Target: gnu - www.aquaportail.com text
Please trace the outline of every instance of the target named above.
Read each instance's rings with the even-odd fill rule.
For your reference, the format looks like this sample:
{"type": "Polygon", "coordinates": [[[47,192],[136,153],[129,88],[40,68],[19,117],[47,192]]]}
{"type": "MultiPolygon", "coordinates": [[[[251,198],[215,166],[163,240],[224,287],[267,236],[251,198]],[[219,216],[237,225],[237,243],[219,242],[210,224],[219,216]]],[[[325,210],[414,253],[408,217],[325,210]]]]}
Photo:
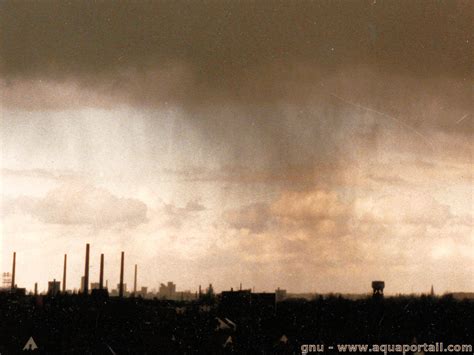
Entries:
{"type": "Polygon", "coordinates": [[[332,351],[336,350],[340,353],[379,353],[385,355],[391,353],[400,353],[404,354],[411,353],[419,353],[423,352],[428,353],[438,353],[442,352],[451,353],[457,353],[461,352],[472,353],[474,347],[470,344],[453,344],[445,345],[441,342],[437,342],[433,344],[379,344],[381,345],[375,344],[371,345],[367,344],[339,344],[335,345],[315,344],[304,344],[300,347],[302,354],[317,353],[323,353],[326,351],[332,351]]]}

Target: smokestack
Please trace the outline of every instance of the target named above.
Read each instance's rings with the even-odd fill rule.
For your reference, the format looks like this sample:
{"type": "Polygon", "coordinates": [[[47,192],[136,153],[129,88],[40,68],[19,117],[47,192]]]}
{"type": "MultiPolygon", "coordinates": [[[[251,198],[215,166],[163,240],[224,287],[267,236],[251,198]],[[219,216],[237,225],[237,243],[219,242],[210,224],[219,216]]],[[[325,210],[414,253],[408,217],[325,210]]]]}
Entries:
{"type": "Polygon", "coordinates": [[[14,252],[13,255],[12,273],[11,285],[11,289],[12,291],[14,290],[16,286],[15,285],[16,265],[16,252],[14,252]]]}
{"type": "Polygon", "coordinates": [[[62,292],[65,293],[66,291],[66,283],[67,265],[67,254],[64,254],[64,258],[63,275],[63,281],[62,292]]]}
{"type": "Polygon", "coordinates": [[[86,246],[85,269],[83,291],[85,295],[88,295],[89,285],[89,264],[90,246],[88,242],[86,245],[86,246]]]}
{"type": "Polygon", "coordinates": [[[137,290],[137,264],[135,264],[134,279],[134,295],[136,294],[137,290]]]}
{"type": "Polygon", "coordinates": [[[103,287],[103,282],[104,264],[104,254],[101,254],[100,261],[100,274],[99,283],[99,287],[102,291],[103,287]]]}
{"type": "Polygon", "coordinates": [[[38,286],[37,281],[34,285],[34,295],[37,296],[38,294],[38,286]]]}
{"type": "Polygon", "coordinates": [[[121,262],[120,275],[119,292],[119,297],[123,297],[124,285],[123,286],[124,268],[124,253],[122,250],[121,255],[121,262]]]}

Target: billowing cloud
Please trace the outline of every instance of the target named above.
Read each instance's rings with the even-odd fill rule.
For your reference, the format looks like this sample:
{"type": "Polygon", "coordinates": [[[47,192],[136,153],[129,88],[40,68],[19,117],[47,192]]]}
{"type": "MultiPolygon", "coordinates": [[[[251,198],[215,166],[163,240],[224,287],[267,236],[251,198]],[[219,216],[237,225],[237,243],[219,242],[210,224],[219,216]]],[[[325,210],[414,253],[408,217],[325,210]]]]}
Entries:
{"type": "MultiPolygon", "coordinates": [[[[315,280],[331,291],[334,287],[344,289],[344,283],[354,283],[345,277],[348,273],[359,279],[382,276],[392,284],[402,287],[396,275],[417,279],[426,273],[433,277],[454,255],[458,255],[457,265],[465,265],[473,260],[465,250],[472,247],[472,218],[467,217],[459,218],[452,213],[451,207],[439,202],[432,196],[420,192],[409,185],[390,194],[385,194],[383,189],[352,200],[334,191],[318,189],[302,191],[283,191],[268,203],[249,204],[225,213],[227,225],[234,230],[227,239],[229,244],[221,252],[237,253],[244,262],[254,266],[261,271],[262,282],[274,282],[277,286],[280,279],[268,275],[285,275],[285,282],[296,288],[304,288],[308,281],[307,274],[316,275],[315,280]],[[334,279],[334,284],[327,286],[327,278],[334,279]]],[[[392,186],[399,187],[398,181],[392,186]]]]}
{"type": "Polygon", "coordinates": [[[48,224],[71,225],[86,225],[98,228],[105,228],[116,225],[134,227],[147,222],[147,206],[142,201],[132,198],[122,198],[116,196],[105,189],[88,184],[77,182],[64,184],[51,190],[42,198],[35,198],[23,197],[11,199],[5,203],[5,213],[24,213],[29,214],[43,222],[48,224]]]}
{"type": "Polygon", "coordinates": [[[276,215],[289,222],[294,221],[305,223],[312,223],[327,219],[335,219],[348,214],[348,206],[341,201],[337,193],[333,191],[315,190],[311,191],[293,192],[291,191],[283,193],[277,201],[272,206],[272,212],[276,215]]]}
{"type": "Polygon", "coordinates": [[[400,191],[396,193],[384,195],[377,198],[367,198],[359,202],[357,210],[358,218],[362,221],[370,221],[374,223],[398,225],[407,224],[415,224],[419,225],[441,227],[450,219],[454,217],[451,212],[449,206],[440,203],[434,198],[428,194],[410,191],[400,191]]]}
{"type": "Polygon", "coordinates": [[[193,201],[188,201],[185,206],[182,210],[186,212],[200,212],[206,210],[206,207],[197,200],[191,200],[193,201]]]}
{"type": "Polygon", "coordinates": [[[268,205],[264,203],[254,203],[235,209],[231,209],[224,212],[224,220],[228,223],[231,228],[238,229],[246,229],[253,233],[258,233],[264,231],[267,227],[271,221],[271,216],[270,209],[268,205]]]}
{"type": "Polygon", "coordinates": [[[197,216],[197,214],[206,210],[206,207],[197,200],[188,201],[184,207],[179,207],[174,204],[170,203],[166,203],[163,207],[159,209],[158,213],[165,217],[164,226],[170,227],[178,229],[182,227],[184,223],[193,219],[197,216]]]}

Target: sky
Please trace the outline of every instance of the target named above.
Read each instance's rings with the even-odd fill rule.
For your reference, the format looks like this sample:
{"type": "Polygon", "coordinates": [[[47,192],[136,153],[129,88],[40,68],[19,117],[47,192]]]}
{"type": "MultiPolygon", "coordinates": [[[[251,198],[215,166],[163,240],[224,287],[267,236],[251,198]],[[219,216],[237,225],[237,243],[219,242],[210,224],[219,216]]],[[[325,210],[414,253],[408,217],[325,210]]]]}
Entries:
{"type": "Polygon", "coordinates": [[[105,279],[115,286],[119,279],[120,251],[125,251],[125,282],[133,284],[133,265],[138,264],[138,284],[152,289],[173,280],[179,290],[193,290],[211,283],[219,291],[242,286],[268,292],[280,287],[292,292],[369,292],[371,280],[385,280],[387,294],[429,292],[474,291],[472,59],[472,1],[275,1],[239,2],[223,1],[126,2],[4,1],[0,4],[0,271],[10,271],[13,251],[17,252],[17,285],[31,289],[36,281],[44,291],[49,280],[62,278],[63,254],[68,253],[68,288],[78,288],[84,267],[85,243],[91,243],[91,281],[98,279],[99,254],[105,253],[105,279]]]}

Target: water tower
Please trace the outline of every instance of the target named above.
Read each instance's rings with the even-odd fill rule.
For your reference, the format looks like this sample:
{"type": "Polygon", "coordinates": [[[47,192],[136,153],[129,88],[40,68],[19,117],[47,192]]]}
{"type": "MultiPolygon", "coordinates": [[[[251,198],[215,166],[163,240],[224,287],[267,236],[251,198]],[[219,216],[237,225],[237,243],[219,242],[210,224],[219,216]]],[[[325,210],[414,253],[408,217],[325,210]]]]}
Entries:
{"type": "Polygon", "coordinates": [[[383,293],[383,292],[385,285],[384,281],[372,281],[373,297],[374,298],[382,298],[384,294],[383,293]]]}

